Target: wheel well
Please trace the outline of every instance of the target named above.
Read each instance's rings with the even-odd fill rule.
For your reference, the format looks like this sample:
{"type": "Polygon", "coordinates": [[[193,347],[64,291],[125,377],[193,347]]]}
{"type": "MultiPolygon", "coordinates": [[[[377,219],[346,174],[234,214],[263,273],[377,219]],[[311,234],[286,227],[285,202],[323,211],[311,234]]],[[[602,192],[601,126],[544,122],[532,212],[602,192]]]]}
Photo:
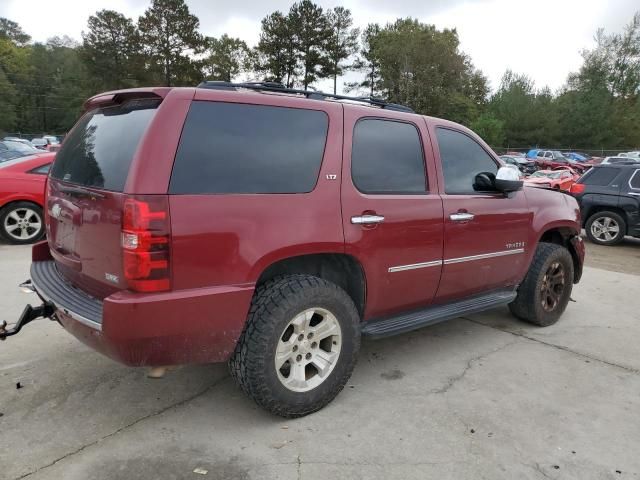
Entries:
{"type": "Polygon", "coordinates": [[[570,252],[574,266],[574,277],[578,278],[580,277],[576,277],[580,268],[580,262],[578,254],[575,249],[570,240],[576,233],[571,228],[565,227],[561,227],[548,230],[540,238],[539,242],[551,243],[563,246],[570,252]]]}
{"type": "Polygon", "coordinates": [[[277,276],[291,274],[307,274],[317,276],[340,286],[352,299],[361,317],[364,313],[366,292],[366,283],[363,269],[359,262],[351,255],[328,253],[326,254],[316,254],[287,258],[274,263],[265,269],[258,279],[257,285],[277,276]]]}
{"type": "Polygon", "coordinates": [[[15,199],[1,206],[0,207],[0,212],[4,210],[8,207],[14,204],[19,203],[30,203],[34,205],[35,205],[41,209],[43,209],[43,206],[36,202],[32,200],[28,199],[15,199]]]}

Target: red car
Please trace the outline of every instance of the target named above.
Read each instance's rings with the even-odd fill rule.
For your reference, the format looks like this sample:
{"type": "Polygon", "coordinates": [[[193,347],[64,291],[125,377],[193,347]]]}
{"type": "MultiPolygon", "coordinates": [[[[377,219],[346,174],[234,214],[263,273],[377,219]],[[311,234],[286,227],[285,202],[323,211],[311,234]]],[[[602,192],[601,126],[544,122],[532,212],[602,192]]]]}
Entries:
{"type": "Polygon", "coordinates": [[[187,363],[228,362],[234,379],[257,403],[275,414],[295,418],[318,410],[331,401],[347,383],[358,357],[361,334],[375,338],[393,335],[501,305],[509,305],[514,315],[539,327],[556,323],[568,304],[573,284],[580,280],[584,256],[578,203],[573,198],[542,189],[524,188],[513,169],[505,167],[488,145],[467,128],[449,121],[418,115],[402,105],[284,88],[273,84],[206,82],[198,88],[153,88],[108,92],[87,101],[86,112],[66,138],[50,171],[45,209],[48,241],[34,245],[31,284],[44,303],[26,309],[14,328],[0,332],[0,337],[15,334],[26,323],[38,317],[54,317],[74,336],[105,355],[129,365],[157,367],[187,363]]]}
{"type": "Polygon", "coordinates": [[[574,174],[568,169],[562,168],[552,170],[539,170],[524,180],[525,184],[540,187],[552,188],[558,190],[562,190],[569,191],[572,185],[576,182],[580,175],[574,174]]]}
{"type": "Polygon", "coordinates": [[[539,150],[536,155],[536,164],[542,169],[552,170],[559,167],[570,167],[581,173],[583,173],[593,165],[586,163],[581,163],[570,159],[564,156],[560,151],[544,150],[539,150]]]}
{"type": "Polygon", "coordinates": [[[31,243],[42,238],[45,232],[43,211],[44,201],[44,193],[47,174],[56,154],[41,154],[28,156],[6,161],[0,163],[0,236],[9,243],[20,244],[31,243]]]}

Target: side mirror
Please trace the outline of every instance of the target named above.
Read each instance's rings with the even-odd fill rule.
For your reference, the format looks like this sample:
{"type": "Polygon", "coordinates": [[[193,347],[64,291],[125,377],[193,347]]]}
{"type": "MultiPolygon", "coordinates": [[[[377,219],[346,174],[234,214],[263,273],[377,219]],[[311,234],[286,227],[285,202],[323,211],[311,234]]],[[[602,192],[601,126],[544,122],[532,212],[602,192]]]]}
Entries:
{"type": "Polygon", "coordinates": [[[501,167],[498,171],[494,183],[495,190],[505,193],[509,193],[521,190],[523,187],[523,181],[519,179],[519,174],[517,170],[507,167],[501,167]]]}

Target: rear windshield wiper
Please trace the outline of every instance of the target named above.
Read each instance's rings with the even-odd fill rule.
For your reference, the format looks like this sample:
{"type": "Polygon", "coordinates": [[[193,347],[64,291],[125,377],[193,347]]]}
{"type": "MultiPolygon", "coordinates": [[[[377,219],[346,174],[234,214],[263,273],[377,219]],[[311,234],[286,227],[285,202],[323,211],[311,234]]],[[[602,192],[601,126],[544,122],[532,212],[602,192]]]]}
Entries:
{"type": "Polygon", "coordinates": [[[105,195],[82,187],[76,186],[59,186],[59,190],[63,193],[74,196],[90,196],[100,198],[105,198],[105,195]]]}

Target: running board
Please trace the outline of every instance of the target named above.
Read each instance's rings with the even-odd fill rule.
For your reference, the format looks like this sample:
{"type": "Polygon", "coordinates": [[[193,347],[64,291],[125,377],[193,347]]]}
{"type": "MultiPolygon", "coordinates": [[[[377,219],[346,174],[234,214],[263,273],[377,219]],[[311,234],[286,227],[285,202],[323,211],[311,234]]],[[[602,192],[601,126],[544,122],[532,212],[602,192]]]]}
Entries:
{"type": "Polygon", "coordinates": [[[490,293],[472,297],[446,304],[432,306],[419,310],[390,317],[371,320],[363,324],[361,330],[362,335],[374,338],[381,338],[400,334],[462,316],[480,312],[510,303],[516,298],[517,293],[514,289],[495,291],[490,293]]]}

